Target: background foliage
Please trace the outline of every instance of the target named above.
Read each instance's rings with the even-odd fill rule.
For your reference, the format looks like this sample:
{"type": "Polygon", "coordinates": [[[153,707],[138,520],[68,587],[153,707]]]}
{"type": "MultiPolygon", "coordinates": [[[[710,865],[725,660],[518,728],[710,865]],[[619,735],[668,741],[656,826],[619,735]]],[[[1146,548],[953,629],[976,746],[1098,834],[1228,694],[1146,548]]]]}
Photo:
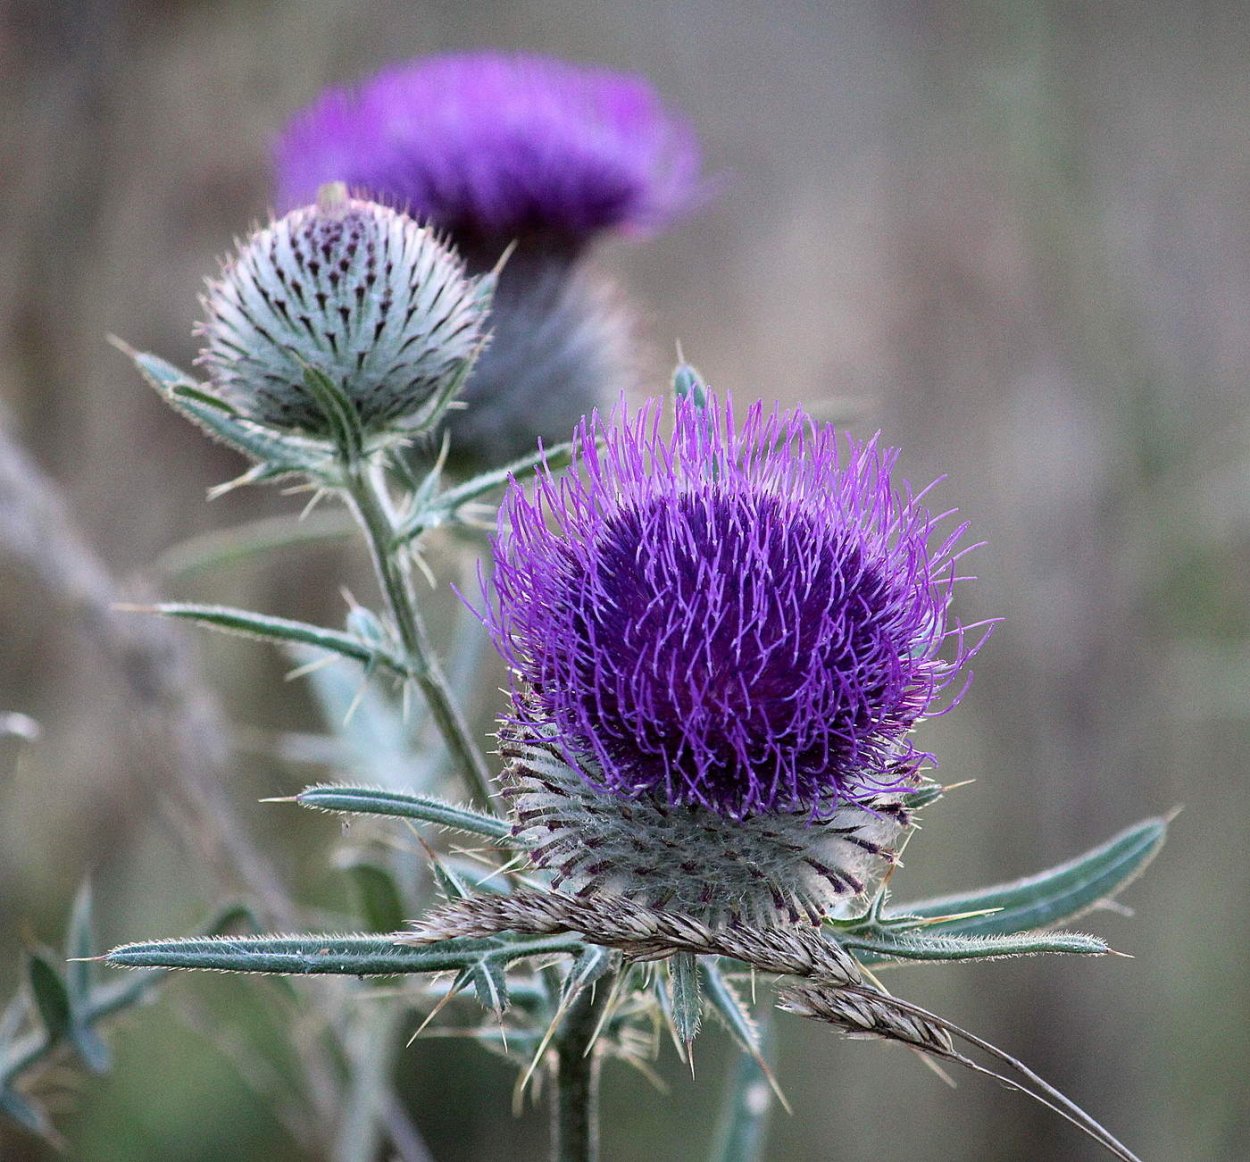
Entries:
{"type": "MultiPolygon", "coordinates": [[[[1152,873],[1127,894],[1138,918],[1101,917],[1096,927],[1135,960],[1010,963],[906,970],[906,994],[1017,1053],[1151,1157],[1241,1158],[1250,1150],[1250,1107],[1229,1080],[1248,1073],[1244,829],[1250,664],[1250,442],[1246,416],[1250,285],[1249,24],[1240,5],[1018,3],[684,4],[225,2],[13,0],[0,13],[0,162],[0,382],[4,428],[61,487],[84,541],[131,593],[247,606],[333,625],[343,617],[338,580],[369,593],[366,563],[339,549],[291,549],[260,562],[188,573],[166,554],[186,537],[299,506],[271,489],[202,498],[240,465],[172,414],[103,340],[108,332],[188,365],[201,278],[269,200],[268,143],[286,116],[322,88],[408,55],[480,45],[534,49],[643,72],[699,126],[720,197],[657,244],[604,249],[597,260],[641,304],[658,385],[677,339],[716,388],[788,401],[852,401],[861,434],[882,428],[914,481],[949,472],[943,493],[988,541],[962,613],[1005,616],[960,713],[925,727],[946,781],[978,780],[931,813],[898,880],[911,896],[1027,873],[1081,851],[1141,816],[1187,805],[1152,873]]],[[[213,637],[185,638],[235,735],[229,740],[182,657],[168,659],[195,696],[187,729],[171,732],[110,626],[102,580],[79,561],[52,560],[0,491],[0,710],[31,714],[44,728],[36,742],[0,739],[0,997],[16,988],[23,945],[59,943],[84,872],[94,879],[97,925],[106,943],[191,930],[208,921],[233,857],[199,847],[168,769],[189,761],[328,924],[349,902],[348,878],[334,868],[336,820],[254,800],[297,791],[310,772],[275,760],[279,732],[316,729],[311,701],[264,646],[213,637]]],[[[286,984],[189,977],[109,1034],[116,1067],[101,1080],[66,1071],[57,1122],[82,1158],[302,1157],[278,1123],[284,1075],[265,1047],[333,982],[286,984]]],[[[848,1158],[1078,1158],[1093,1152],[1042,1111],[967,1078],[953,1095],[902,1051],[840,1042],[824,1029],[779,1018],[780,1072],[798,1116],[774,1121],[772,1158],[848,1158]]],[[[437,1039],[409,1052],[411,1107],[440,1160],[537,1157],[545,1136],[542,1115],[510,1120],[510,1072],[468,1045],[437,1039]]],[[[712,1036],[701,1041],[695,1081],[666,1054],[667,1099],[621,1068],[606,1076],[607,1152],[615,1160],[683,1157],[691,1128],[710,1124],[723,1071],[712,1036]]],[[[0,1126],[5,1158],[42,1158],[48,1149],[0,1126]]],[[[477,712],[484,731],[494,710],[489,680],[477,712]]]]}

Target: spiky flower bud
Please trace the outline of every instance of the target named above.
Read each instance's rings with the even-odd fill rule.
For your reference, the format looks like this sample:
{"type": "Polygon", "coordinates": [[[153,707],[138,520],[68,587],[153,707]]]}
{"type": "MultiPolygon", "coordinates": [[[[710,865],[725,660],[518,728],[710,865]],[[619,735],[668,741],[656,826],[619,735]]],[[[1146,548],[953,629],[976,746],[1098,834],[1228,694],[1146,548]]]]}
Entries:
{"type": "Polygon", "coordinates": [[[615,891],[717,917],[820,916],[839,899],[860,894],[886,863],[908,817],[904,800],[926,758],[908,739],[975,651],[948,617],[962,527],[938,539],[935,519],[910,493],[896,494],[889,478],[896,454],[816,427],[800,409],[782,416],[753,406],[739,432],[729,404],[708,395],[705,409],[689,398],[677,400],[675,433],[661,435],[659,404],[584,423],[576,438],[581,471],[560,479],[540,474],[532,496],[513,486],[501,507],[490,631],[514,674],[513,711],[505,736],[518,827],[536,859],[582,892],[615,891]]]}
{"type": "Polygon", "coordinates": [[[482,346],[492,282],[467,276],[461,260],[430,231],[402,213],[372,202],[348,197],[341,183],[323,188],[316,203],[293,211],[245,239],[202,299],[207,318],[196,330],[206,341],[197,362],[208,371],[213,389],[246,417],[274,426],[328,438],[335,424],[307,382],[308,368],[323,374],[337,386],[366,434],[423,432],[437,420],[482,346]]]}

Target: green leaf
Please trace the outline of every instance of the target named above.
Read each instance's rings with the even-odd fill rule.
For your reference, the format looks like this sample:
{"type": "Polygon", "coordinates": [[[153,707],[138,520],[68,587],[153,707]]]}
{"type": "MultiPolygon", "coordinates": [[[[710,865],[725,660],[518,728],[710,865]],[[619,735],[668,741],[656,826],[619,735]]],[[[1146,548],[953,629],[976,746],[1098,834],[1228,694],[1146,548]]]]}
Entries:
{"type": "Polygon", "coordinates": [[[303,378],[306,387],[329,424],[336,445],[343,459],[351,464],[361,460],[364,448],[364,436],[359,413],[344,388],[319,369],[310,365],[305,365],[303,378]]]}
{"type": "Polygon", "coordinates": [[[286,642],[295,642],[335,653],[369,667],[381,665],[401,677],[408,675],[407,667],[399,657],[375,643],[365,642],[351,634],[284,618],[265,615],[245,610],[207,604],[166,602],[151,606],[151,611],[166,616],[191,621],[220,631],[254,638],[286,642]]]}
{"type": "Polygon", "coordinates": [[[483,473],[414,505],[413,511],[401,521],[395,533],[393,542],[396,547],[408,543],[428,530],[459,522],[462,508],[507,485],[513,479],[523,482],[545,466],[553,472],[563,469],[572,462],[574,443],[565,442],[546,449],[541,449],[514,460],[506,466],[483,473]]]}
{"type": "Polygon", "coordinates": [[[38,1013],[48,1036],[53,1041],[61,1039],[68,1034],[72,1020],[70,999],[65,984],[57,971],[43,954],[31,951],[28,955],[27,968],[27,978],[38,1013]]]}
{"type": "Polygon", "coordinates": [[[672,390],[678,400],[689,398],[697,409],[704,410],[707,405],[707,393],[706,382],[696,368],[682,360],[677,365],[672,376],[672,390]]]}
{"type": "Polygon", "coordinates": [[[331,449],[323,442],[280,431],[242,416],[230,404],[211,393],[175,366],[155,355],[136,351],[120,341],[114,339],[114,345],[133,360],[142,375],[169,405],[212,437],[259,463],[257,477],[275,476],[299,471],[317,475],[332,467],[331,449]]]}
{"type": "Polygon", "coordinates": [[[0,1114],[4,1114],[30,1132],[47,1140],[59,1140],[47,1113],[13,1090],[7,1087],[0,1087],[0,1114]]]}
{"type": "Polygon", "coordinates": [[[901,797],[906,808],[910,810],[918,810],[927,806],[943,797],[946,789],[942,784],[930,780],[915,788],[904,792],[901,797]]]}
{"type": "Polygon", "coordinates": [[[406,917],[400,894],[393,877],[388,870],[374,863],[359,860],[346,868],[355,890],[363,921],[370,932],[393,933],[403,927],[406,917]]]}
{"type": "Polygon", "coordinates": [[[718,1015],[735,1043],[749,1056],[759,1053],[760,1043],[756,1023],[746,1006],[723,973],[719,959],[714,957],[702,957],[699,961],[703,990],[712,1011],[718,1015]]]}
{"type": "Polygon", "coordinates": [[[1166,837],[1168,820],[1153,817],[1129,828],[1082,855],[1036,875],[976,891],[925,900],[890,911],[881,918],[886,927],[915,920],[931,921],[924,928],[947,935],[990,935],[1035,930],[1071,920],[1114,895],[1140,874],[1160,849],[1166,837]],[[963,917],[940,923],[931,923],[945,916],[963,917]],[[965,913],[992,911],[968,917],[965,913]]]}
{"type": "Polygon", "coordinates": [[[477,963],[485,955],[504,963],[531,957],[579,953],[584,946],[573,937],[455,939],[419,946],[398,944],[388,936],[355,934],[247,937],[181,938],[126,944],[107,953],[106,963],[120,967],[156,967],[292,975],[330,974],[360,976],[459,971],[477,963]]]}
{"type": "Polygon", "coordinates": [[[79,1011],[89,998],[94,965],[87,959],[95,956],[92,898],[90,880],[84,880],[76,895],[67,932],[65,955],[67,960],[66,973],[66,986],[71,1004],[75,1011],[79,1011]]]}
{"type": "Polygon", "coordinates": [[[388,790],[382,788],[326,784],[307,788],[294,798],[301,806],[335,812],[373,814],[413,819],[501,841],[511,840],[511,825],[505,820],[469,808],[454,806],[434,797],[388,790]]]}
{"type": "Polygon", "coordinates": [[[153,565],[154,570],[166,577],[183,578],[246,561],[271,551],[344,539],[353,535],[357,528],[349,513],[341,510],[327,511],[318,510],[298,518],[293,515],[269,517],[186,539],[164,551],[153,565]]]}
{"type": "Polygon", "coordinates": [[[504,966],[490,960],[482,959],[468,970],[469,978],[472,982],[479,1002],[486,1009],[499,1017],[509,1008],[510,1003],[504,966]]]}
{"type": "Polygon", "coordinates": [[[690,953],[678,953],[668,958],[669,994],[673,1026],[680,1043],[688,1049],[700,1032],[702,1020],[702,998],[696,957],[690,953]]]}
{"type": "Polygon", "coordinates": [[[85,1021],[76,1020],[71,1026],[68,1032],[68,1038],[79,1057],[90,1072],[97,1075],[105,1073],[111,1065],[112,1056],[108,1047],[92,1026],[85,1021]]]}
{"type": "Polygon", "coordinates": [[[575,959],[564,981],[564,992],[567,997],[594,983],[615,967],[620,957],[619,953],[601,946],[593,945],[586,947],[575,959]]]}
{"type": "Polygon", "coordinates": [[[896,960],[936,961],[981,960],[1054,953],[1102,955],[1110,951],[1104,940],[1086,934],[1065,932],[1004,934],[967,936],[949,934],[945,928],[885,932],[871,937],[840,935],[839,940],[864,965],[896,960]]]}
{"type": "Polygon", "coordinates": [[[462,900],[470,897],[473,893],[463,877],[437,857],[430,857],[430,863],[431,869],[439,889],[448,901],[462,900]]]}

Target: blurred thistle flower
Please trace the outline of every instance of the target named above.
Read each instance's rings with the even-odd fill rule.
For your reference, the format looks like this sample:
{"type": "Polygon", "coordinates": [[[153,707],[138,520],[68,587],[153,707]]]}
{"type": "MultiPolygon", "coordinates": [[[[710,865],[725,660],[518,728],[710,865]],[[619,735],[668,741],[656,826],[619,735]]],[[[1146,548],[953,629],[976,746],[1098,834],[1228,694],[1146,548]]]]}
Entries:
{"type": "Polygon", "coordinates": [[[703,197],[697,142],[690,124],[668,110],[645,79],[538,56],[478,53],[427,58],[384,70],[355,89],[332,89],[292,119],[276,146],[279,203],[306,201],[322,181],[337,180],[395,205],[448,233],[474,272],[492,269],[509,245],[516,245],[500,276],[491,322],[493,338],[461,396],[465,409],[448,414],[453,458],[474,467],[491,466],[533,450],[537,438],[562,439],[580,417],[633,384],[632,320],[594,278],[574,266],[593,238],[608,232],[639,236],[656,233],[703,197]]]}
{"type": "Polygon", "coordinates": [[[574,253],[600,232],[651,233],[691,206],[698,194],[699,153],[691,126],[668,111],[645,79],[538,56],[483,53],[431,57],[383,70],[358,89],[332,89],[292,120],[278,144],[279,199],[285,206],[305,201],[323,182],[339,180],[404,206],[409,212],[450,232],[467,252],[494,251],[488,263],[512,240],[536,237],[547,247],[574,253]]]}
{"type": "Polygon", "coordinates": [[[737,430],[729,402],[708,395],[706,408],[679,398],[672,437],[661,435],[659,403],[583,422],[575,440],[581,473],[538,475],[532,498],[514,484],[501,506],[489,630],[514,675],[513,712],[503,734],[517,826],[538,865],[553,868],[582,895],[606,890],[736,921],[825,916],[836,901],[858,896],[887,865],[909,818],[905,800],[929,755],[913,747],[908,735],[923,717],[949,709],[963,692],[942,698],[977,648],[948,617],[964,526],[942,535],[919,495],[895,492],[889,479],[897,453],[817,427],[801,410],[769,414],[757,403],[737,430]]]}
{"type": "Polygon", "coordinates": [[[245,417],[276,427],[328,438],[334,425],[306,381],[310,367],[332,380],[355,408],[362,429],[369,435],[422,433],[437,420],[483,345],[493,279],[467,277],[463,262],[427,228],[389,207],[349,197],[342,183],[322,187],[315,204],[296,209],[242,241],[202,300],[207,319],[196,327],[205,342],[197,362],[207,370],[213,388],[245,417]]]}

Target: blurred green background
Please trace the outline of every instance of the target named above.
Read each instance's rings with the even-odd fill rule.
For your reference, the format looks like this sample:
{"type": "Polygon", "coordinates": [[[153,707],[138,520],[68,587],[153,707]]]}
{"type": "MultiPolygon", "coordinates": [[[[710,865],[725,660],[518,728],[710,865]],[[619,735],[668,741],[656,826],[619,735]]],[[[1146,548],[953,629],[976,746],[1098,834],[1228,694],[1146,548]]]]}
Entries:
{"type": "MultiPolygon", "coordinates": [[[[371,600],[369,573],[350,552],[307,548],[191,577],[169,577],[161,555],[187,537],[301,505],[271,489],[203,498],[241,465],[166,410],[104,336],[190,364],[199,287],[236,236],[268,211],[268,146],[287,116],[321,90],[409,56],[468,47],[526,48],[644,73],[697,125],[720,196],[658,241],[603,246],[593,261],[639,308],[655,385],[663,384],[676,341],[719,390],[852,410],[859,433],[881,429],[915,483],[949,474],[940,492],[986,541],[958,607],[965,620],[1003,616],[962,709],[923,728],[947,782],[976,779],[931,812],[895,882],[900,899],[1038,871],[1142,817],[1185,805],[1160,859],[1124,898],[1137,914],[1097,913],[1087,923],[1135,958],[912,968],[890,974],[890,987],[1006,1047],[1073,1096],[1148,1159],[1240,1160],[1250,1155],[1245,754],[1250,743],[1250,70],[1250,16],[1244,4],[863,2],[421,2],[417,0],[9,0],[0,10],[0,422],[59,488],[83,540],[129,591],[226,602],[338,624],[341,581],[371,600]]],[[[37,525],[23,530],[10,492],[0,494],[0,710],[27,713],[43,726],[36,742],[0,741],[0,1000],[17,988],[22,945],[58,940],[78,882],[91,874],[107,943],[186,931],[206,917],[227,873],[190,831],[168,768],[197,762],[315,919],[344,906],[335,820],[255,803],[317,777],[266,755],[273,732],[314,728],[308,696],[264,646],[182,634],[201,676],[186,678],[203,732],[172,741],[84,583],[65,586],[37,525]],[[201,680],[240,731],[233,749],[197,690],[201,680]]],[[[103,1079],[57,1072],[46,1087],[74,1159],[308,1158],[275,1116],[286,1081],[264,1046],[327,996],[333,981],[298,982],[295,993],[236,979],[185,977],[110,1032],[117,1068],[103,1079]]],[[[974,1077],[950,1092],[910,1054],[781,1019],[779,1072],[796,1114],[774,1118],[770,1159],[1085,1159],[1099,1155],[1053,1115],[974,1077]]],[[[511,1071],[469,1045],[431,1039],[404,1055],[411,1111],[438,1159],[541,1158],[546,1114],[510,1115],[511,1071]]],[[[725,1066],[723,1037],[707,1035],[693,1082],[666,1047],[659,1064],[667,1096],[621,1067],[605,1075],[605,1157],[615,1162],[702,1157],[725,1066]]],[[[52,1150],[3,1125],[0,1157],[37,1160],[52,1150]]]]}

